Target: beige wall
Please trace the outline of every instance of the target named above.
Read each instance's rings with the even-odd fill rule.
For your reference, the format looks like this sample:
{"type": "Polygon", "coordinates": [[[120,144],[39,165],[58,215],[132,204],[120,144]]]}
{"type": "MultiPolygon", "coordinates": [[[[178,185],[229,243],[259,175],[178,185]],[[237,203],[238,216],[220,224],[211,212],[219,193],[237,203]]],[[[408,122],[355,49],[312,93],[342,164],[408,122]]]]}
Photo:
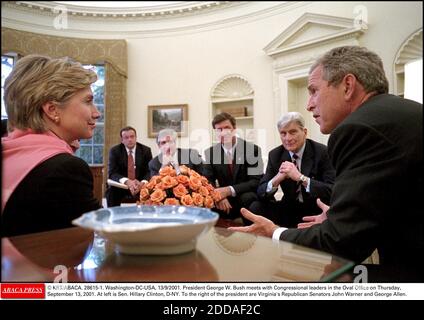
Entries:
{"type": "MultiPolygon", "coordinates": [[[[267,142],[262,146],[265,154],[279,143],[278,138],[275,134],[275,124],[280,114],[275,114],[272,77],[272,60],[262,49],[305,12],[317,13],[351,18],[355,17],[354,8],[364,2],[333,3],[322,2],[307,5],[260,20],[221,29],[175,36],[137,39],[128,39],[129,64],[128,83],[128,123],[138,128],[140,140],[144,143],[153,147],[154,153],[157,150],[153,139],[147,139],[147,105],[156,104],[189,103],[190,130],[210,129],[210,92],[215,83],[225,75],[236,73],[243,75],[251,84],[255,93],[255,127],[267,131],[267,142]]],[[[368,15],[368,30],[359,39],[361,44],[378,53],[382,57],[392,89],[393,72],[392,67],[395,56],[401,45],[410,34],[422,27],[422,4],[417,2],[394,2],[378,3],[365,3],[368,15]]],[[[310,133],[320,134],[316,127],[309,129],[310,133]]],[[[182,144],[187,142],[182,138],[182,144]]]]}

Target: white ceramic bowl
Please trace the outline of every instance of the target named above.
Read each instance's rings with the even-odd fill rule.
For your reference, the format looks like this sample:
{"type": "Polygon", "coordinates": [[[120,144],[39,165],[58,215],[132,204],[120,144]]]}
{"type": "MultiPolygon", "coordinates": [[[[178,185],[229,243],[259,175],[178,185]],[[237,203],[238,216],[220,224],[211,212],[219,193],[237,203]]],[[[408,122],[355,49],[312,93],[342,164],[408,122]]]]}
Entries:
{"type": "Polygon", "coordinates": [[[210,210],[205,208],[178,206],[135,206],[105,208],[89,212],[74,220],[73,224],[85,228],[91,229],[97,232],[103,237],[115,243],[118,251],[127,254],[151,254],[155,255],[170,254],[178,254],[190,251],[195,248],[197,239],[200,235],[206,232],[215,225],[218,219],[218,214],[210,210]]]}

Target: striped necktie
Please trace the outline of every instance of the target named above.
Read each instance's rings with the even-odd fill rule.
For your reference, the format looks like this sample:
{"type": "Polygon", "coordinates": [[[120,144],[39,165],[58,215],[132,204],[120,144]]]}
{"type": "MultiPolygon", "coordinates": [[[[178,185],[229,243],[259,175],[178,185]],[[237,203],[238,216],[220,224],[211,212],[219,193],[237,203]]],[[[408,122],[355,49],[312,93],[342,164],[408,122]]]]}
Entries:
{"type": "MultiPolygon", "coordinates": [[[[299,202],[303,202],[303,199],[301,191],[301,182],[298,182],[296,188],[296,199],[300,200],[299,201],[299,202]]],[[[299,172],[300,172],[300,169],[298,163],[299,156],[297,154],[293,153],[292,159],[292,163],[295,164],[296,167],[299,172]]]]}
{"type": "Polygon", "coordinates": [[[131,150],[129,150],[128,157],[128,179],[133,180],[135,179],[135,167],[133,155],[132,156],[133,151],[131,150]]]}
{"type": "Polygon", "coordinates": [[[293,153],[292,160],[292,164],[293,162],[298,170],[299,170],[298,162],[297,161],[299,157],[297,154],[293,153]]]}

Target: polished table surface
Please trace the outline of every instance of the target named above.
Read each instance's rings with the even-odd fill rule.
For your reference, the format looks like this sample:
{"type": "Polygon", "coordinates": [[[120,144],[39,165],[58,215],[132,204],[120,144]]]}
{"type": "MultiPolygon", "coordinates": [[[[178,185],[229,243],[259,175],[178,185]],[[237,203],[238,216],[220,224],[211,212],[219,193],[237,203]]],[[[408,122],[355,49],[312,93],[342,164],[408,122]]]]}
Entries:
{"type": "Polygon", "coordinates": [[[53,282],[59,271],[66,267],[69,282],[204,282],[215,281],[242,282],[337,281],[343,273],[354,267],[352,262],[321,252],[285,242],[274,242],[270,239],[249,234],[230,231],[222,227],[226,224],[221,221],[207,233],[199,237],[195,250],[184,254],[164,256],[144,255],[132,256],[115,252],[113,244],[88,230],[77,227],[7,238],[2,238],[2,282],[53,282]]]}

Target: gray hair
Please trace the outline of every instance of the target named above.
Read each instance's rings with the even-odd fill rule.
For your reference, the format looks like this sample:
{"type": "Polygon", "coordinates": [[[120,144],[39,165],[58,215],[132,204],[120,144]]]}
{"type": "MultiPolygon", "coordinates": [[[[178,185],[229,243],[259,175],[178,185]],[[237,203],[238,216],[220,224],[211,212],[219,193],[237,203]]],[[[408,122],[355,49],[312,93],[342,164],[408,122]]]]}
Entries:
{"type": "Polygon", "coordinates": [[[156,138],[156,142],[159,146],[159,142],[162,138],[167,136],[171,136],[174,142],[175,142],[177,138],[177,134],[175,130],[173,129],[163,129],[161,130],[160,130],[156,138]]]}
{"type": "Polygon", "coordinates": [[[305,121],[301,113],[297,112],[289,112],[285,114],[284,114],[277,123],[277,126],[278,130],[285,127],[289,124],[293,122],[297,123],[301,128],[304,128],[305,126],[305,121]]]}
{"type": "Polygon", "coordinates": [[[385,74],[383,64],[381,58],[375,53],[363,47],[355,46],[345,46],[332,49],[319,58],[312,66],[309,73],[312,73],[317,67],[322,66],[323,68],[323,79],[327,81],[331,85],[335,86],[338,85],[346,74],[353,74],[359,82],[364,88],[367,93],[376,92],[379,94],[388,93],[388,81],[385,74]]]}

